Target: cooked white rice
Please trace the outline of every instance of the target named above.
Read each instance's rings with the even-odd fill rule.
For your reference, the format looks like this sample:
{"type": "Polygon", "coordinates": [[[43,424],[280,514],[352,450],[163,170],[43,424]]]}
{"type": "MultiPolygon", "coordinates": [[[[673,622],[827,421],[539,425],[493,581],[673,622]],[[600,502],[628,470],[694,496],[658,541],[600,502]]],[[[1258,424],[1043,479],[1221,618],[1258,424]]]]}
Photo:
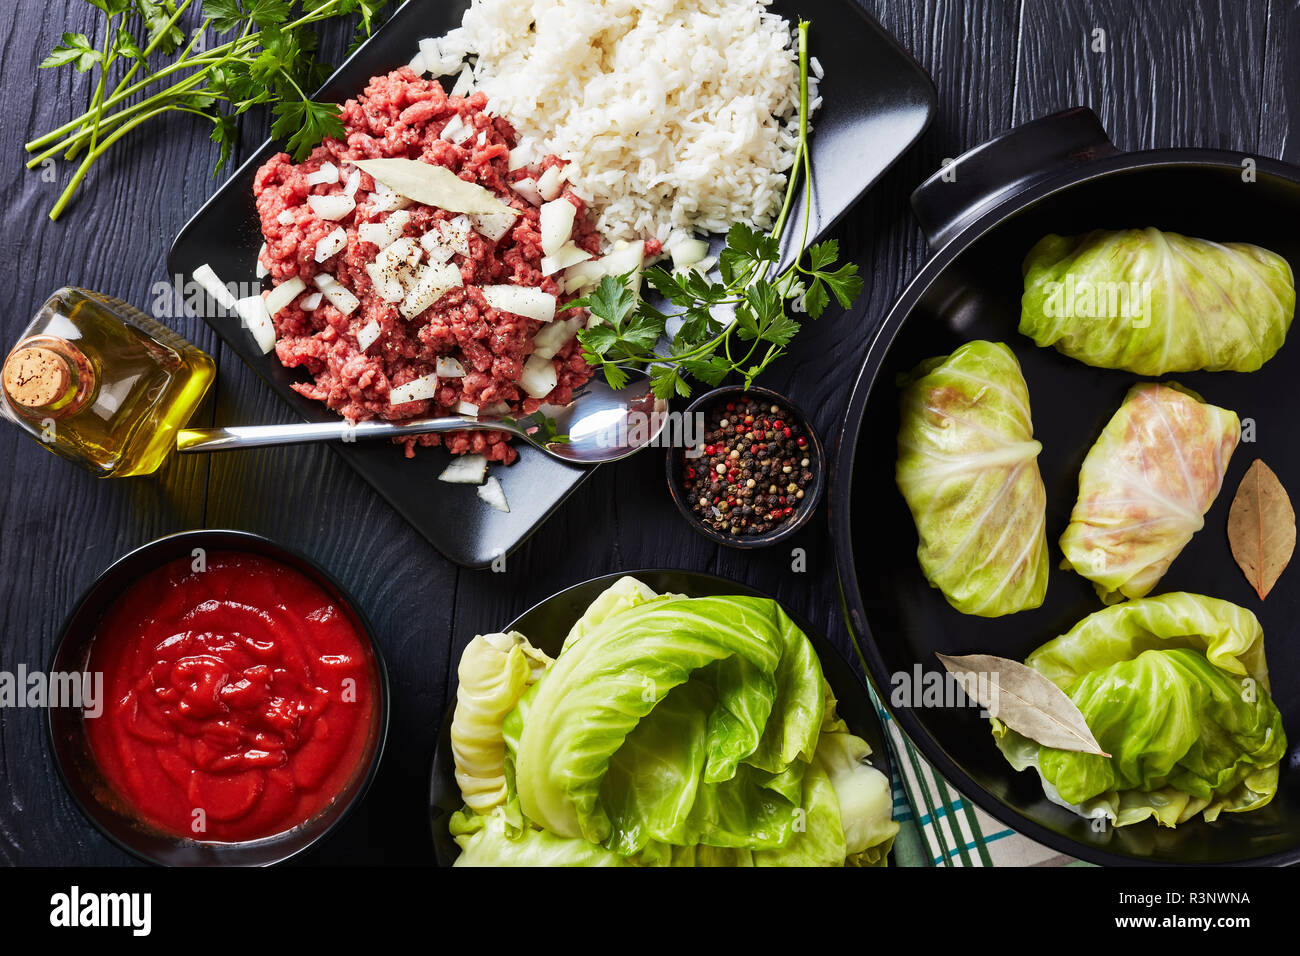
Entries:
{"type": "Polygon", "coordinates": [[[798,64],[789,23],[766,9],[766,0],[474,0],[460,28],[440,39],[423,41],[417,62],[436,75],[458,74],[469,55],[475,85],[489,96],[491,110],[513,122],[529,155],[537,159],[552,153],[566,160],[575,191],[591,201],[605,239],[660,238],[668,247],[691,232],[721,233],[738,221],[770,229],[779,207],[797,144],[798,64]]]}

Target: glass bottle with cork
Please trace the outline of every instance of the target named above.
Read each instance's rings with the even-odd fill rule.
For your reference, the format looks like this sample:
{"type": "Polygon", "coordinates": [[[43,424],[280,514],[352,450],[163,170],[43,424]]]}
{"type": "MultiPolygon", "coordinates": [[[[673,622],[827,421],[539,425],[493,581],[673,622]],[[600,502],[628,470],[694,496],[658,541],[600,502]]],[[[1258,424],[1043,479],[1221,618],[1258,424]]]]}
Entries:
{"type": "Polygon", "coordinates": [[[3,363],[1,412],[54,453],[81,464],[103,478],[147,475],[157,470],[174,447],[176,431],[189,420],[215,377],[214,363],[208,355],[131,305],[85,289],[63,288],[46,301],[3,363]]]}

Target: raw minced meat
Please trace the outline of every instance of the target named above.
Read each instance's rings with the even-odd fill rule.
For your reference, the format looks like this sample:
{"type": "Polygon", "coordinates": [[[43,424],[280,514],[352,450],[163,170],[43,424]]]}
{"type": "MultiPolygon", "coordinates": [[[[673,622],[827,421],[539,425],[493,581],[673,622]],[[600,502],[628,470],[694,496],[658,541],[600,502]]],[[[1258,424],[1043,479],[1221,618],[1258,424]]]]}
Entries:
{"type": "MultiPolygon", "coordinates": [[[[362,95],[342,106],[345,140],[326,140],[301,164],[282,153],[271,158],[256,173],[254,190],[266,248],[261,260],[276,285],[297,276],[308,289],[275,316],[277,358],[286,367],[304,367],[313,379],[292,387],[356,422],[376,418],[397,421],[431,415],[454,414],[459,402],[525,416],[544,404],[565,404],[592,373],[572,339],[552,358],[559,384],[544,398],[531,398],[517,385],[542,323],[490,307],[480,286],[498,284],[529,286],[557,295],[556,276],[542,277],[539,211],[508,186],[523,173],[508,171],[508,154],[517,139],[509,122],[488,112],[485,95],[447,96],[441,85],[404,68],[372,79],[362,95]],[[382,223],[390,213],[378,210],[374,179],[362,172],[354,211],[338,222],[317,217],[306,197],[343,194],[353,160],[394,157],[439,164],[490,190],[520,213],[511,230],[496,243],[470,231],[469,254],[452,257],[464,283],[409,320],[377,293],[365,268],[381,250],[357,235],[361,223],[382,223]],[[464,378],[439,378],[434,398],[390,405],[390,389],[433,373],[439,358],[456,358],[466,371],[464,378]],[[329,272],[361,302],[347,317],[325,299],[314,311],[303,311],[303,300],[316,291],[311,279],[319,272],[329,272]],[[346,247],[322,263],[315,262],[316,243],[341,226],[346,232],[346,247]],[[456,116],[474,132],[460,146],[439,138],[443,128],[456,116]],[[337,183],[309,185],[307,178],[329,161],[341,170],[337,183]],[[363,352],[356,337],[372,320],[378,324],[380,336],[363,352]]],[[[416,446],[444,444],[453,453],[477,452],[508,464],[518,456],[503,432],[462,431],[403,438],[408,458],[416,446]]],[[[413,203],[402,235],[417,238],[457,214],[413,203]]],[[[583,199],[566,190],[562,196],[578,208],[572,241],[595,256],[600,242],[589,223],[583,199]]],[[[556,322],[577,315],[572,310],[557,312],[556,322]]],[[[561,162],[549,156],[544,166],[561,162]]]]}

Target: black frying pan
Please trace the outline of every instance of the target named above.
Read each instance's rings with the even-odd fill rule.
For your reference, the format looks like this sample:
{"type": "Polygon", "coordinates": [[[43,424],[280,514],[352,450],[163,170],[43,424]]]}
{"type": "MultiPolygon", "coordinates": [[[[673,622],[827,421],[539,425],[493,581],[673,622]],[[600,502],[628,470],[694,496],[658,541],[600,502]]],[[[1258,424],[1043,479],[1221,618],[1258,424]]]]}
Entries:
{"type": "MultiPolygon", "coordinates": [[[[1285,256],[1300,275],[1300,169],[1277,161],[1217,150],[1175,149],[1122,154],[1110,143],[1093,112],[1079,108],[1026,124],[972,150],[916,190],[912,205],[936,253],[902,295],[873,341],[852,396],[832,478],[830,510],[840,581],[850,628],[881,696],[888,702],[892,675],[921,667],[938,670],[935,653],[990,653],[1018,659],[1102,606],[1088,580],[1057,567],[1083,457],[1138,376],[1084,366],[1018,334],[1021,263],[1031,245],[1045,234],[1150,226],[1216,240],[1253,242],[1285,256]],[[1047,530],[1053,568],[1044,606],[996,620],[960,615],[925,580],[915,559],[916,531],[894,478],[899,408],[895,376],[976,337],[1002,341],[1013,347],[1027,379],[1048,502],[1047,530]]],[[[1292,330],[1288,344],[1257,373],[1195,373],[1169,376],[1256,423],[1256,442],[1240,444],[1204,527],[1175,561],[1154,593],[1188,590],[1232,601],[1254,611],[1265,629],[1273,694],[1292,742],[1275,799],[1263,810],[1159,829],[1152,822],[1094,833],[1087,823],[1045,800],[1036,774],[1012,771],[974,710],[894,707],[898,722],[929,760],[963,793],[1005,823],[1063,852],[1099,863],[1288,863],[1300,860],[1300,632],[1300,566],[1288,568],[1265,603],[1259,600],[1231,558],[1225,531],[1230,501],[1249,463],[1261,456],[1291,491],[1300,494],[1295,392],[1300,383],[1300,332],[1292,330]]]]}

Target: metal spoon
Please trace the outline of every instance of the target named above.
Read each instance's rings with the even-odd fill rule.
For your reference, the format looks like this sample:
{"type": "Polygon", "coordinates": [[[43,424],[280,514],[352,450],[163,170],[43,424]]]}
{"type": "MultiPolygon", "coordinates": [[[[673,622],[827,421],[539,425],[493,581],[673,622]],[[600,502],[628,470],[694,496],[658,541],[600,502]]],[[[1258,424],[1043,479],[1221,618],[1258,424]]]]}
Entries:
{"type": "Polygon", "coordinates": [[[484,419],[456,416],[415,419],[401,422],[369,421],[353,423],[343,420],[315,423],[186,429],[177,431],[176,447],[179,452],[205,452],[334,440],[351,441],[466,430],[499,430],[514,434],[556,459],[577,464],[594,464],[622,459],[657,439],[667,421],[667,402],[652,395],[648,377],[638,376],[620,390],[612,390],[602,377],[593,378],[574,394],[573,401],[562,407],[552,406],[521,419],[484,419]],[[543,441],[533,434],[546,416],[554,423],[556,434],[568,439],[543,441]]]}

